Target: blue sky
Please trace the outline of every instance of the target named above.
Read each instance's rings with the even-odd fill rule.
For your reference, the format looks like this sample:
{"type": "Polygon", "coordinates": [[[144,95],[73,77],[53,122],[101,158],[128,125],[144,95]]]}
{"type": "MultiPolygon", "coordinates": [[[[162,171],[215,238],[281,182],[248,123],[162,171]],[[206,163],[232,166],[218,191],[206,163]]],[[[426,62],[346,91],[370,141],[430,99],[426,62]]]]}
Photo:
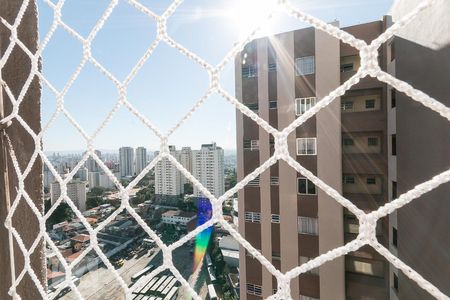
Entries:
{"type": "MultiPolygon", "coordinates": [[[[174,49],[163,43],[157,48],[127,89],[129,101],[143,114],[164,132],[173,126],[205,92],[208,86],[208,76],[206,71],[174,49]]],[[[222,59],[251,23],[258,20],[258,13],[252,9],[254,3],[260,3],[264,0],[186,0],[168,21],[168,33],[172,38],[210,63],[215,65],[222,59]]],[[[127,4],[125,0],[120,0],[118,5],[92,43],[92,55],[120,80],[124,79],[156,37],[156,25],[153,20],[127,4]]],[[[218,95],[212,95],[183,126],[171,136],[170,143],[179,147],[186,145],[199,148],[200,144],[215,141],[225,149],[235,149],[235,108],[218,95]]],[[[65,107],[88,133],[93,133],[117,101],[118,95],[115,85],[96,69],[92,64],[88,63],[65,97],[65,107]]],[[[393,0],[297,0],[291,2],[297,7],[326,21],[340,20],[341,27],[377,20],[387,13],[393,0]]],[[[83,57],[81,44],[61,28],[57,29],[43,54],[43,74],[57,89],[61,90],[83,57]]],[[[95,142],[95,148],[113,150],[125,145],[142,146],[156,150],[159,146],[157,137],[123,106],[99,134],[95,142]]],[[[110,2],[107,0],[67,0],[62,12],[62,19],[85,38],[110,2]]],[[[44,135],[44,151],[63,151],[84,149],[86,144],[82,137],[62,114],[44,135]]],[[[278,12],[267,24],[263,33],[276,33],[301,28],[308,25],[278,12]]],[[[41,39],[49,29],[53,16],[52,11],[42,0],[38,0],[40,32],[41,39]]],[[[42,101],[42,118],[45,125],[56,106],[56,99],[44,85],[42,101]]],[[[222,73],[221,83],[226,90],[234,95],[234,67],[232,61],[222,73]]],[[[140,2],[158,14],[162,13],[172,1],[165,0],[141,0],[140,2]]]]}

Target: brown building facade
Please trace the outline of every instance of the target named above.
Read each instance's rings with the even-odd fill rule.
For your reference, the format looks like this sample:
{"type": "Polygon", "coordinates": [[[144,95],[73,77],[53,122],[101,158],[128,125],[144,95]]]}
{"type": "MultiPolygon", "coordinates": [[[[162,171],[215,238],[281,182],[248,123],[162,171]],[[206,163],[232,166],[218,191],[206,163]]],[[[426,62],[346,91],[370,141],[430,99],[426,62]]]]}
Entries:
{"type": "MultiPolygon", "coordinates": [[[[295,130],[288,138],[289,152],[301,165],[338,191],[362,210],[370,212],[448,167],[450,151],[444,152],[442,147],[437,147],[433,167],[413,162],[427,144],[415,147],[419,140],[412,141],[415,131],[420,132],[421,123],[415,123],[414,108],[419,105],[376,79],[367,77],[295,130]],[[404,106],[404,110],[395,109],[395,100],[399,106],[404,106]],[[423,175],[417,169],[429,169],[423,175]]],[[[360,63],[358,50],[314,28],[306,28],[252,41],[236,58],[236,98],[278,130],[282,130],[321,99],[356,73],[360,63]]],[[[245,238],[281,271],[285,272],[327,251],[355,239],[358,233],[358,219],[283,161],[279,161],[239,192],[239,230],[245,238]]],[[[324,265],[303,275],[291,282],[292,298],[304,300],[325,299],[389,299],[404,294],[400,299],[422,299],[405,276],[401,276],[384,258],[368,245],[324,265]]],[[[273,137],[249,118],[237,111],[238,181],[250,173],[274,153],[273,137]]],[[[379,220],[377,228],[377,240],[407,262],[411,264],[419,253],[410,250],[411,242],[407,234],[403,239],[400,232],[412,232],[414,220],[401,214],[415,214],[404,208],[398,214],[379,220]]],[[[277,287],[276,279],[241,247],[240,255],[241,299],[261,299],[272,295],[277,287]]],[[[418,46],[396,38],[395,47],[391,40],[379,49],[379,61],[382,69],[393,74],[401,75],[415,86],[424,75],[412,77],[409,66],[423,54],[418,46]],[[409,54],[399,60],[395,53],[409,54]],[[409,56],[410,48],[417,52],[409,56]]],[[[344,28],[348,32],[368,43],[380,35],[392,22],[389,16],[383,20],[344,28]]],[[[436,142],[438,135],[450,133],[450,126],[445,119],[430,122],[430,126],[448,126],[427,139],[436,142]]],[[[419,112],[419,118],[439,118],[435,112],[419,112]]],[[[442,78],[449,79],[449,54],[447,50],[447,58],[442,78]]],[[[436,194],[430,193],[429,198],[443,197],[448,188],[442,187],[436,194]]],[[[438,99],[444,99],[450,94],[448,88],[435,93],[438,99]]],[[[442,255],[439,263],[449,262],[448,255],[442,255]]],[[[426,230],[415,233],[425,239],[426,230]]],[[[428,212],[444,207],[437,205],[428,212]]],[[[429,215],[420,216],[423,223],[429,215]]]]}
{"type": "MultiPolygon", "coordinates": [[[[288,138],[290,153],[300,164],[366,211],[371,211],[387,201],[387,180],[386,85],[367,77],[345,94],[296,129],[288,138]]],[[[359,56],[357,50],[314,28],[306,28],[254,41],[247,46],[236,61],[237,96],[242,102],[277,129],[282,129],[353,75],[359,67],[359,56]]],[[[279,162],[239,193],[240,230],[255,248],[259,249],[279,269],[284,272],[355,238],[358,232],[357,220],[332,199],[284,162],[279,162]]],[[[292,295],[299,295],[299,299],[359,299],[366,295],[373,295],[375,299],[387,299],[388,266],[383,258],[368,246],[358,251],[329,263],[292,281],[292,295]]],[[[273,154],[274,149],[271,136],[251,120],[238,112],[238,177],[243,178],[273,154]]],[[[258,261],[241,252],[241,295],[241,299],[253,299],[270,296],[277,287],[270,273],[263,269],[258,261]]],[[[383,22],[374,22],[344,29],[369,42],[384,30],[383,22]]],[[[388,235],[387,223],[380,225],[380,240],[386,242],[388,235]]]]}

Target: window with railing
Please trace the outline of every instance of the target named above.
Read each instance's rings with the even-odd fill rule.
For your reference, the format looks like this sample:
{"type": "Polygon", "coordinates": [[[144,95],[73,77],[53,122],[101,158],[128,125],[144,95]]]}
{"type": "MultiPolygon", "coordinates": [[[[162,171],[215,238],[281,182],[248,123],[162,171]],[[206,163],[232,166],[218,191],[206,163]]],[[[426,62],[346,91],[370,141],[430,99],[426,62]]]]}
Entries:
{"type": "Polygon", "coordinates": [[[316,104],[316,97],[309,97],[305,98],[299,98],[295,99],[296,116],[297,115],[301,115],[303,114],[310,109],[316,104]]]}

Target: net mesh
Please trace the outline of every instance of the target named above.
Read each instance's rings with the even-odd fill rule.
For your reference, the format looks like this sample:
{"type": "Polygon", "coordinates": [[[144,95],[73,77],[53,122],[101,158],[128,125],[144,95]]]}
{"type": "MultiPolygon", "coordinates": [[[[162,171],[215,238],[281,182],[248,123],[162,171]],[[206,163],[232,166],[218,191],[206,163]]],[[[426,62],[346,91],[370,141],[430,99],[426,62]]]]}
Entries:
{"type": "MultiPolygon", "coordinates": [[[[59,0],[56,4],[49,0],[43,0],[54,11],[54,19],[48,32],[38,46],[37,51],[33,54],[18,37],[17,30],[21,23],[26,10],[32,0],[24,0],[13,24],[1,18],[1,23],[11,31],[10,43],[0,60],[0,70],[4,67],[14,47],[19,47],[29,56],[32,65],[30,73],[16,99],[6,83],[1,82],[13,107],[12,112],[0,122],[4,123],[16,119],[35,141],[35,152],[26,168],[21,170],[11,143],[9,151],[18,180],[17,193],[6,219],[5,225],[16,241],[25,259],[24,267],[18,276],[14,276],[9,292],[15,299],[20,299],[17,288],[26,273],[30,275],[43,299],[48,299],[45,287],[39,279],[30,264],[30,256],[36,249],[41,239],[45,240],[55,252],[65,271],[65,281],[80,300],[84,298],[71,280],[72,270],[90,251],[94,250],[120,284],[127,298],[131,295],[130,289],[99,247],[97,234],[122,211],[126,210],[156,243],[163,253],[163,264],[150,273],[151,278],[167,268],[191,294],[193,299],[201,299],[172,263],[172,252],[211,225],[218,223],[228,232],[278,280],[277,292],[268,299],[292,299],[290,292],[290,281],[299,275],[366,245],[370,245],[393,265],[437,299],[450,299],[431,283],[395,256],[376,240],[376,224],[379,219],[444,183],[450,181],[450,170],[439,174],[372,212],[366,213],[305,168],[289,155],[287,137],[295,129],[367,76],[373,77],[389,85],[444,117],[450,121],[450,109],[421,91],[381,70],[378,61],[378,48],[392,37],[424,10],[438,2],[434,0],[425,0],[369,44],[336,27],[299,10],[286,0],[276,1],[277,9],[335,37],[359,50],[361,66],[355,75],[323,98],[314,106],[281,131],[274,128],[225,90],[220,83],[220,73],[258,32],[261,23],[246,37],[236,42],[218,65],[212,65],[171,38],[166,31],[167,22],[183,1],[174,0],[160,16],[136,0],[126,0],[128,4],[157,22],[157,36],[123,82],[119,80],[92,56],[91,44],[117,5],[119,0],[112,0],[86,38],[64,22],[61,11],[65,1],[59,0]],[[359,221],[359,233],[356,239],[340,247],[331,250],[311,260],[284,273],[277,269],[224,219],[222,212],[222,203],[279,160],[283,160],[356,216],[359,221]],[[271,157],[220,197],[214,196],[169,153],[168,138],[214,93],[219,94],[275,138],[275,152],[271,157]],[[133,106],[127,99],[127,87],[160,43],[165,43],[202,67],[209,75],[209,88],[195,104],[171,129],[164,134],[133,106]],[[213,214],[211,219],[172,244],[166,245],[129,204],[129,192],[161,159],[167,159],[212,202],[213,214]],[[125,107],[160,139],[160,152],[128,186],[122,185],[94,151],[93,141],[120,107],[125,107]],[[87,134],[77,121],[64,107],[64,98],[87,62],[91,63],[116,86],[120,96],[116,103],[102,123],[92,135],[87,134]],[[119,189],[121,197],[121,206],[94,229],[67,195],[67,184],[89,157],[93,158],[119,189]],[[43,136],[59,114],[64,115],[86,140],[87,145],[85,154],[73,170],[64,179],[60,176],[44,153],[41,143],[43,136]],[[57,28],[62,28],[75,38],[83,47],[83,57],[76,70],[62,90],[57,90],[39,70],[38,63],[41,55],[57,28]],[[62,201],[66,201],[90,234],[90,244],[84,252],[71,263],[67,263],[46,231],[45,222],[62,201]],[[57,100],[57,108],[48,122],[38,134],[34,132],[19,114],[19,108],[32,81],[36,77],[53,92],[57,100]],[[61,186],[61,195],[45,215],[38,209],[24,188],[24,182],[34,163],[40,156],[61,186]],[[12,217],[22,198],[37,216],[40,227],[39,233],[31,247],[27,249],[19,233],[12,225],[12,217]]],[[[272,12],[267,14],[267,19],[272,16],[272,12]]]]}

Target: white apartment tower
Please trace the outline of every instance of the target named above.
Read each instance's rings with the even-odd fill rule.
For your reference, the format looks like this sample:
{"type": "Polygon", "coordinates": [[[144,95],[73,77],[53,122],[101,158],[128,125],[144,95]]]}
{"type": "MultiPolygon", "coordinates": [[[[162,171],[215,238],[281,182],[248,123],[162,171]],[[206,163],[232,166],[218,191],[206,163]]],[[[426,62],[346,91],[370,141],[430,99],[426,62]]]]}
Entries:
{"type": "MultiPolygon", "coordinates": [[[[78,180],[72,180],[67,183],[67,195],[74,203],[78,209],[83,213],[86,209],[86,182],[78,180]]],[[[61,194],[61,190],[59,182],[56,181],[51,184],[51,203],[52,205],[57,201],[61,194]]]]}
{"type": "MultiPolygon", "coordinates": [[[[210,144],[203,144],[200,150],[196,150],[192,152],[192,166],[193,174],[214,196],[219,197],[224,193],[224,150],[217,146],[215,142],[210,144]]],[[[194,185],[194,195],[198,197],[202,197],[204,196],[194,185]]]]}
{"type": "MultiPolygon", "coordinates": [[[[176,196],[182,194],[184,191],[184,187],[181,180],[182,176],[179,170],[167,159],[162,159],[156,164],[155,169],[155,195],[161,195],[176,196]]],[[[175,150],[175,146],[169,146],[170,154],[180,161],[180,152],[175,150]]],[[[159,154],[159,151],[155,152],[155,156],[159,154]]]]}
{"type": "Polygon", "coordinates": [[[146,148],[142,147],[138,147],[136,150],[135,172],[137,175],[142,172],[142,170],[146,167],[147,163],[147,153],[146,148]]]}
{"type": "MultiPolygon", "coordinates": [[[[191,173],[192,173],[192,149],[189,147],[184,147],[181,149],[180,156],[180,161],[181,165],[185,168],[191,173]]],[[[183,185],[187,183],[191,183],[187,179],[186,177],[182,176],[181,180],[183,185]]]]}
{"type": "Polygon", "coordinates": [[[120,175],[123,179],[123,177],[132,176],[134,175],[134,170],[133,166],[134,162],[134,149],[130,147],[121,147],[119,150],[119,163],[120,175]]]}

